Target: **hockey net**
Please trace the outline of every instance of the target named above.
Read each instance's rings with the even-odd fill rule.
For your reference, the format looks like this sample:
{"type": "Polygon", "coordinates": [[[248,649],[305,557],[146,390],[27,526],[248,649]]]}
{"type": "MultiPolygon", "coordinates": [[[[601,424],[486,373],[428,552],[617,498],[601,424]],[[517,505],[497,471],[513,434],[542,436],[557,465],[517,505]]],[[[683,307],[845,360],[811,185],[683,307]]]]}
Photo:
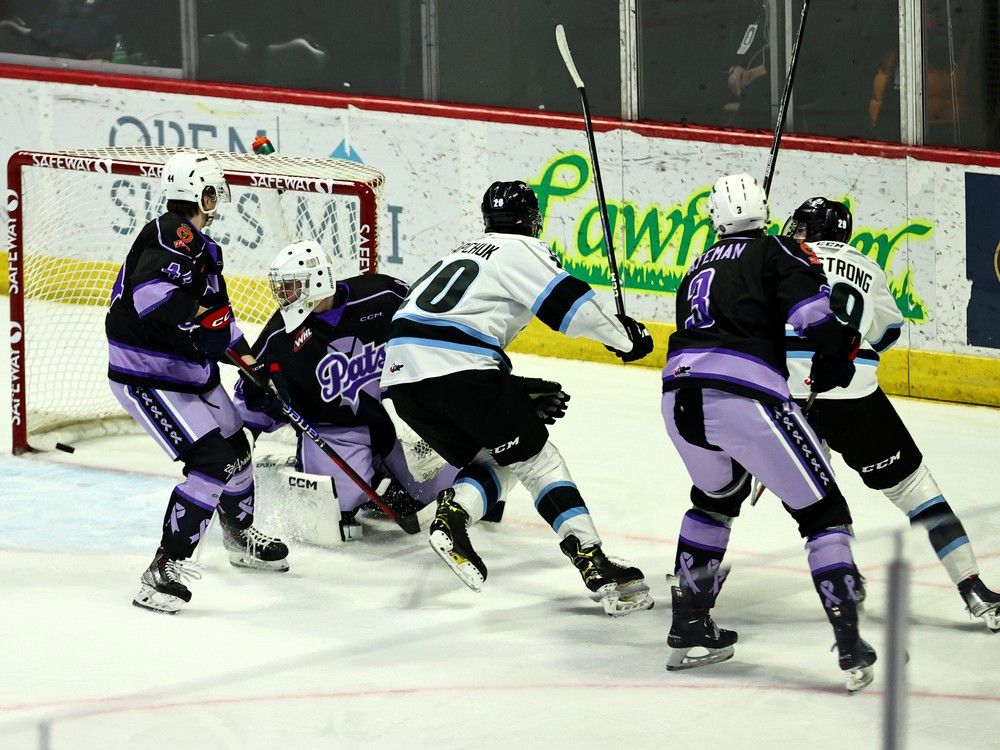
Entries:
{"type": "MultiPolygon", "coordinates": [[[[113,282],[133,240],[143,225],[166,210],[159,179],[164,161],[179,149],[149,147],[96,149],[60,152],[16,152],[8,162],[7,231],[10,266],[12,425],[14,453],[129,430],[127,418],[112,395],[107,382],[107,347],[103,323],[113,282]]],[[[266,285],[266,268],[283,245],[303,239],[315,239],[330,253],[341,277],[376,271],[383,174],[372,168],[348,161],[268,155],[259,156],[207,151],[225,170],[233,201],[222,205],[208,233],[222,246],[229,292],[238,321],[250,341],[277,308],[266,285]]]]}

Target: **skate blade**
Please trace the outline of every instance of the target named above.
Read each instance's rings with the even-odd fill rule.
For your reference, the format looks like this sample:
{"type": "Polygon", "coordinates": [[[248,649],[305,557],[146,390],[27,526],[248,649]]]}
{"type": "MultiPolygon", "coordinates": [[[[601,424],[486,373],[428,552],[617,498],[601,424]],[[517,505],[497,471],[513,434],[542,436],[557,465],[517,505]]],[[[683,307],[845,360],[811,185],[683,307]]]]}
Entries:
{"type": "Polygon", "coordinates": [[[242,552],[230,552],[229,557],[230,563],[235,567],[250,569],[263,570],[275,572],[287,572],[289,569],[287,558],[273,561],[266,561],[247,556],[242,552]]]}
{"type": "Polygon", "coordinates": [[[181,609],[185,602],[178,597],[163,593],[143,583],[139,592],[132,601],[133,605],[140,608],[159,613],[174,615],[181,609]]]}
{"type": "Polygon", "coordinates": [[[591,598],[601,604],[606,614],[612,617],[623,617],[634,612],[648,610],[654,606],[654,602],[648,591],[648,587],[641,581],[617,585],[613,583],[607,584],[591,594],[591,598]]]}
{"type": "Polygon", "coordinates": [[[450,539],[443,532],[435,531],[430,534],[429,542],[431,547],[462,581],[471,589],[476,592],[480,592],[484,579],[475,565],[460,555],[454,553],[450,539]]]}
{"type": "Polygon", "coordinates": [[[1000,632],[1000,609],[995,609],[984,612],[979,616],[983,621],[988,630],[994,633],[1000,632]]]}
{"type": "Polygon", "coordinates": [[[672,648],[665,667],[669,671],[678,671],[706,666],[725,661],[733,657],[735,651],[734,646],[728,646],[718,649],[711,649],[704,647],[695,646],[684,648],[672,648]],[[691,650],[703,649],[707,652],[702,655],[690,655],[691,650]]]}
{"type": "Polygon", "coordinates": [[[846,679],[846,687],[849,693],[853,693],[862,689],[871,683],[874,678],[874,665],[867,666],[844,671],[846,679]]]}

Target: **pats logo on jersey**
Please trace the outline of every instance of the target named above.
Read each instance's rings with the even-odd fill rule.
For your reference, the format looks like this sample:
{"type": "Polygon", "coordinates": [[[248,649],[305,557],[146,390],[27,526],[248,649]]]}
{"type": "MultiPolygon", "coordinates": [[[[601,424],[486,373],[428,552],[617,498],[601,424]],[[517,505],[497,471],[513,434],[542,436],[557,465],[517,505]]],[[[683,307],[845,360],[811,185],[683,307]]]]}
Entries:
{"type": "Polygon", "coordinates": [[[321,397],[326,403],[342,399],[352,404],[357,409],[360,393],[368,384],[375,383],[377,387],[385,361],[384,345],[375,345],[369,341],[362,346],[358,340],[353,338],[333,342],[333,346],[349,344],[351,348],[350,354],[336,349],[329,351],[316,367],[316,375],[321,387],[321,397]]]}

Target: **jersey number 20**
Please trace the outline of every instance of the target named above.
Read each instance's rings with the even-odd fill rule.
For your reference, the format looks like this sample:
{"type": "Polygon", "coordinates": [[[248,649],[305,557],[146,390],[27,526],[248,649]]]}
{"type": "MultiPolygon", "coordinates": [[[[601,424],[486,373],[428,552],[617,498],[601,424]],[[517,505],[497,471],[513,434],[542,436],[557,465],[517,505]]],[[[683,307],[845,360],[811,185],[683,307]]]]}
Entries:
{"type": "MultiPolygon", "coordinates": [[[[422,310],[433,313],[443,313],[452,310],[460,301],[481,270],[479,264],[471,259],[456,260],[441,268],[417,297],[414,303],[422,310]]],[[[441,263],[435,265],[425,277],[434,274],[441,263]]]]}

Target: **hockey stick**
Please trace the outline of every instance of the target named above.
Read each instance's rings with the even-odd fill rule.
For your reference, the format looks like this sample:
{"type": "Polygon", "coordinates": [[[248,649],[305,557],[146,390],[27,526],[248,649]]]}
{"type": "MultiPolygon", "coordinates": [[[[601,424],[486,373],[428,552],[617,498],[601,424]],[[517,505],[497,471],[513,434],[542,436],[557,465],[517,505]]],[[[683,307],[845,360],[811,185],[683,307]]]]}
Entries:
{"type": "Polygon", "coordinates": [[[557,46],[569,73],[580,94],[581,99],[590,154],[604,237],[606,243],[609,271],[617,311],[620,316],[626,316],[620,277],[614,250],[607,207],[598,160],[591,113],[584,83],[573,61],[563,26],[559,23],[555,30],[557,46]]]}
{"type": "Polygon", "coordinates": [[[778,113],[777,121],[765,171],[763,185],[765,196],[769,195],[782,135],[787,108],[791,95],[792,87],[808,11],[810,0],[804,0],[798,29],[793,47],[778,113]]]}
{"type": "MultiPolygon", "coordinates": [[[[269,389],[281,400],[283,413],[298,433],[307,437],[351,479],[365,495],[387,518],[395,523],[408,534],[417,534],[420,529],[416,514],[400,517],[392,510],[361,476],[356,473],[353,469],[283,397],[273,389],[269,389]]],[[[250,368],[240,355],[232,349],[227,349],[227,356],[257,387],[266,388],[252,375],[250,368]]]]}

